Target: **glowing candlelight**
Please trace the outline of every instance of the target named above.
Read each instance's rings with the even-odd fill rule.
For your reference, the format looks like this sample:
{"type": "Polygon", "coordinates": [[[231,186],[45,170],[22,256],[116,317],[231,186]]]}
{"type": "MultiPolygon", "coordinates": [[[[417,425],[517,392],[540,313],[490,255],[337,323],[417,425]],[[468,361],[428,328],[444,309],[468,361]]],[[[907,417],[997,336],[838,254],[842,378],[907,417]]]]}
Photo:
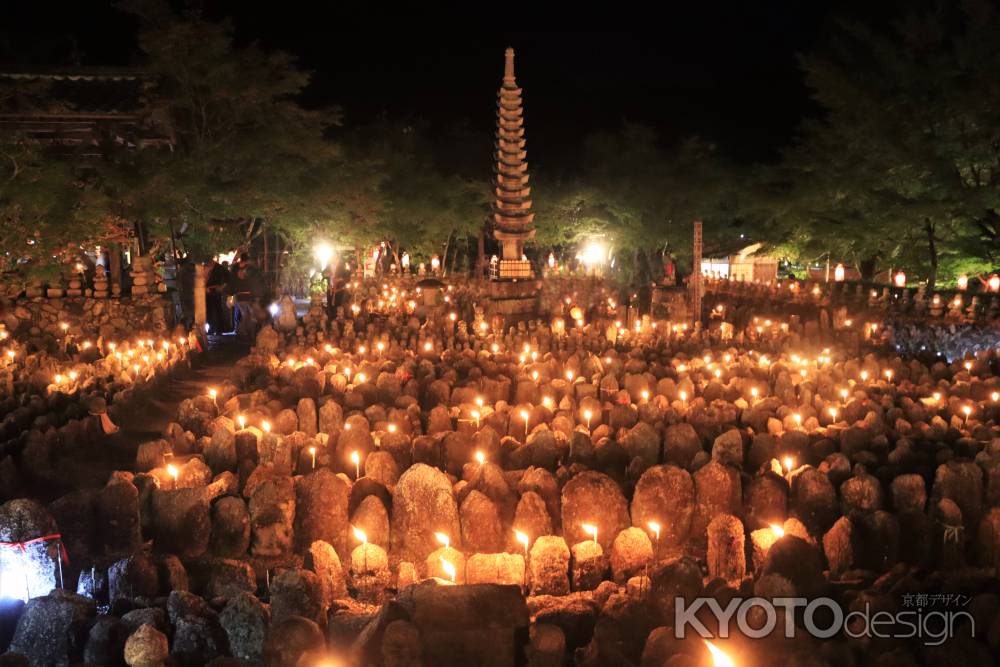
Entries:
{"type": "Polygon", "coordinates": [[[178,478],[179,472],[178,468],[172,464],[168,464],[166,468],[168,475],[172,478],[173,482],[173,489],[174,487],[176,490],[178,478]]]}
{"type": "Polygon", "coordinates": [[[316,461],[316,447],[312,446],[308,448],[311,456],[311,465],[312,469],[315,469],[316,461]]]}
{"type": "Polygon", "coordinates": [[[396,433],[397,429],[397,425],[395,423],[392,423],[388,424],[387,429],[389,433],[396,433]]]}
{"type": "Polygon", "coordinates": [[[358,451],[353,451],[350,456],[351,460],[355,465],[356,469],[356,479],[360,479],[360,455],[358,451]]]}
{"type": "Polygon", "coordinates": [[[654,533],[655,537],[655,544],[654,557],[658,559],[658,554],[659,544],[660,538],[661,526],[658,522],[654,521],[649,521],[647,524],[648,528],[654,533]]]}
{"type": "Polygon", "coordinates": [[[713,643],[706,639],[704,641],[712,657],[713,663],[713,667],[735,667],[734,661],[725,653],[714,645],[713,643]]]}
{"type": "Polygon", "coordinates": [[[587,424],[588,432],[591,428],[591,421],[593,414],[591,410],[588,409],[584,411],[584,416],[586,420],[587,424]]]}
{"type": "Polygon", "coordinates": [[[485,455],[482,451],[475,451],[475,459],[480,466],[483,466],[486,460],[485,455]]]}
{"type": "Polygon", "coordinates": [[[433,349],[433,345],[430,341],[426,342],[424,346],[424,350],[427,352],[431,352],[433,349]]]}
{"type": "Polygon", "coordinates": [[[484,405],[484,399],[481,397],[477,397],[475,400],[476,405],[481,409],[484,405]]]}
{"type": "Polygon", "coordinates": [[[836,407],[830,407],[828,411],[830,415],[833,422],[836,422],[838,411],[836,407]]]}
{"type": "Polygon", "coordinates": [[[968,425],[969,418],[972,412],[972,407],[968,405],[964,405],[961,409],[965,416],[965,425],[968,425]]]}
{"type": "Polygon", "coordinates": [[[454,585],[456,578],[456,570],[454,565],[443,557],[441,557],[440,560],[443,569],[446,574],[449,578],[454,585]]]}
{"type": "Polygon", "coordinates": [[[366,375],[363,373],[358,373],[355,378],[355,384],[361,384],[365,383],[366,379],[366,375]]]}
{"type": "Polygon", "coordinates": [[[846,406],[847,398],[849,394],[849,393],[848,389],[844,388],[840,390],[840,395],[842,399],[842,401],[846,406]]]}
{"type": "Polygon", "coordinates": [[[991,401],[996,402],[1000,401],[1000,392],[995,391],[991,393],[991,401]]]}
{"type": "Polygon", "coordinates": [[[750,391],[752,399],[753,399],[755,403],[758,398],[759,392],[759,391],[756,387],[752,387],[750,391]]]}
{"type": "Polygon", "coordinates": [[[528,554],[529,542],[529,538],[527,534],[519,530],[514,529],[516,540],[523,545],[525,558],[527,559],[528,554]]]}
{"type": "Polygon", "coordinates": [[[237,421],[241,430],[245,429],[246,422],[246,418],[242,415],[238,415],[237,417],[237,421]]]}
{"type": "Polygon", "coordinates": [[[686,407],[687,393],[686,391],[682,390],[679,392],[679,396],[682,403],[682,405],[686,407]]]}
{"type": "Polygon", "coordinates": [[[886,369],[884,373],[887,379],[887,382],[891,382],[892,380],[893,375],[893,371],[890,369],[886,369]]]}
{"type": "Polygon", "coordinates": [[[797,413],[796,413],[792,415],[792,417],[795,422],[797,427],[801,427],[802,422],[802,418],[801,414],[797,413]]]}
{"type": "Polygon", "coordinates": [[[648,402],[649,398],[649,391],[647,390],[642,390],[641,393],[641,397],[643,401],[644,402],[648,402]]]}
{"type": "Polygon", "coordinates": [[[965,361],[963,365],[967,371],[971,371],[973,365],[971,361],[965,361]]]}
{"type": "Polygon", "coordinates": [[[352,525],[352,529],[354,536],[361,544],[363,559],[363,570],[366,574],[368,570],[367,565],[367,536],[364,531],[352,525]]]}
{"type": "Polygon", "coordinates": [[[592,536],[594,543],[597,544],[598,530],[597,526],[592,524],[586,524],[586,523],[581,525],[584,532],[592,536]]]}
{"type": "Polygon", "coordinates": [[[545,396],[542,400],[542,403],[544,407],[550,410],[554,407],[554,403],[553,399],[549,396],[545,396]]]}
{"type": "Polygon", "coordinates": [[[769,528],[770,527],[775,537],[779,539],[784,537],[785,533],[784,529],[780,525],[774,524],[769,524],[769,528]]]}
{"type": "Polygon", "coordinates": [[[380,358],[385,347],[383,342],[380,342],[376,345],[379,355],[380,358]]]}
{"type": "Polygon", "coordinates": [[[218,407],[217,398],[217,391],[215,388],[211,388],[208,390],[208,394],[213,401],[217,408],[218,407]]]}
{"type": "Polygon", "coordinates": [[[263,420],[261,426],[262,426],[262,430],[266,433],[270,433],[271,427],[271,425],[269,421],[265,420],[263,420]]]}
{"type": "Polygon", "coordinates": [[[450,547],[450,539],[448,535],[444,533],[440,532],[435,532],[434,535],[437,541],[446,549],[450,547]]]}
{"type": "Polygon", "coordinates": [[[794,459],[790,456],[786,456],[783,460],[783,465],[785,469],[786,475],[790,474],[794,467],[794,459]]]}
{"type": "Polygon", "coordinates": [[[866,382],[868,378],[869,374],[866,370],[862,370],[860,374],[860,378],[862,382],[866,382]]]}
{"type": "Polygon", "coordinates": [[[521,410],[520,415],[524,421],[525,439],[528,435],[528,429],[530,413],[526,410],[521,410]]]}
{"type": "Polygon", "coordinates": [[[569,382],[572,382],[574,378],[574,374],[572,370],[567,370],[565,374],[566,378],[569,382]]]}

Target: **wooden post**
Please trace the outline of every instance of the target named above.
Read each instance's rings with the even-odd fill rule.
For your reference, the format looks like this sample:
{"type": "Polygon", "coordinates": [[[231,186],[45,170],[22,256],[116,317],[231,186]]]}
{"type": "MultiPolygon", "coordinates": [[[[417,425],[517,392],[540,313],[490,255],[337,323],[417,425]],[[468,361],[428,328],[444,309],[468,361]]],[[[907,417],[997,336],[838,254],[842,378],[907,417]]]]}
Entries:
{"type": "Polygon", "coordinates": [[[691,285],[693,318],[695,326],[701,321],[702,299],[703,295],[702,290],[702,272],[701,268],[702,258],[702,221],[694,221],[693,226],[693,260],[691,285]]]}

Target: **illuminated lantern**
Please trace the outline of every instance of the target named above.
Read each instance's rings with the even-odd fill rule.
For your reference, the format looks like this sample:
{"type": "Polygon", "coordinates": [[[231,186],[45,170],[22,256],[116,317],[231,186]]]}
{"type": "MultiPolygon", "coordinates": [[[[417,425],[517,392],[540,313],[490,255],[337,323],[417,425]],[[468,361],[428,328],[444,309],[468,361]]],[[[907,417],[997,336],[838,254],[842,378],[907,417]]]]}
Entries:
{"type": "Polygon", "coordinates": [[[845,270],[843,264],[838,263],[834,270],[834,280],[837,282],[843,282],[845,278],[845,270]]]}
{"type": "Polygon", "coordinates": [[[957,282],[958,289],[963,291],[967,289],[968,285],[968,279],[967,275],[963,274],[958,277],[957,282]]]}
{"type": "Polygon", "coordinates": [[[902,288],[906,286],[906,276],[903,271],[899,271],[894,275],[893,279],[895,286],[899,288],[902,288]]]}
{"type": "Polygon", "coordinates": [[[1000,277],[996,274],[992,274],[989,279],[987,283],[990,291],[995,292],[1000,291],[1000,277]]]}

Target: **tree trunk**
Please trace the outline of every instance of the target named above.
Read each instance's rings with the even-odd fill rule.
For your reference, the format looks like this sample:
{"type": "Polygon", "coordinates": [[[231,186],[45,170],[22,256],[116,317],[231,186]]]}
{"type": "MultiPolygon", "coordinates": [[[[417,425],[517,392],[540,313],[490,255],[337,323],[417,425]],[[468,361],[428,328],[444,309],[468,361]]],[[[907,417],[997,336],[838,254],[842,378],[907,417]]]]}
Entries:
{"type": "Polygon", "coordinates": [[[938,254],[936,246],[935,229],[936,225],[929,218],[925,220],[925,231],[927,235],[928,247],[930,262],[930,271],[928,275],[927,287],[928,291],[933,291],[935,287],[937,270],[938,270],[938,254]]]}
{"type": "Polygon", "coordinates": [[[875,275],[877,268],[877,257],[869,257],[871,258],[862,259],[859,263],[858,268],[863,282],[870,282],[874,280],[875,275]]]}

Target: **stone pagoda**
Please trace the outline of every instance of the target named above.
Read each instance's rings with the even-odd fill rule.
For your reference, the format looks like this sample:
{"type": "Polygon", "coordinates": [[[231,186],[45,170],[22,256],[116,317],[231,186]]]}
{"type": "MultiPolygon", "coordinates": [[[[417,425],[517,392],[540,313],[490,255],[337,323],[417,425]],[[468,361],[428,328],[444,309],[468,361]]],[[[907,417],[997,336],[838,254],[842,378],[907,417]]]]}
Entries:
{"type": "Polygon", "coordinates": [[[498,123],[494,157],[496,161],[495,201],[493,208],[494,236],[501,245],[501,257],[492,264],[490,290],[494,313],[510,320],[530,318],[537,313],[539,284],[536,280],[530,263],[524,256],[524,245],[535,233],[526,158],[521,90],[516,84],[514,70],[514,50],[508,47],[505,56],[504,76],[498,95],[498,123]]]}

